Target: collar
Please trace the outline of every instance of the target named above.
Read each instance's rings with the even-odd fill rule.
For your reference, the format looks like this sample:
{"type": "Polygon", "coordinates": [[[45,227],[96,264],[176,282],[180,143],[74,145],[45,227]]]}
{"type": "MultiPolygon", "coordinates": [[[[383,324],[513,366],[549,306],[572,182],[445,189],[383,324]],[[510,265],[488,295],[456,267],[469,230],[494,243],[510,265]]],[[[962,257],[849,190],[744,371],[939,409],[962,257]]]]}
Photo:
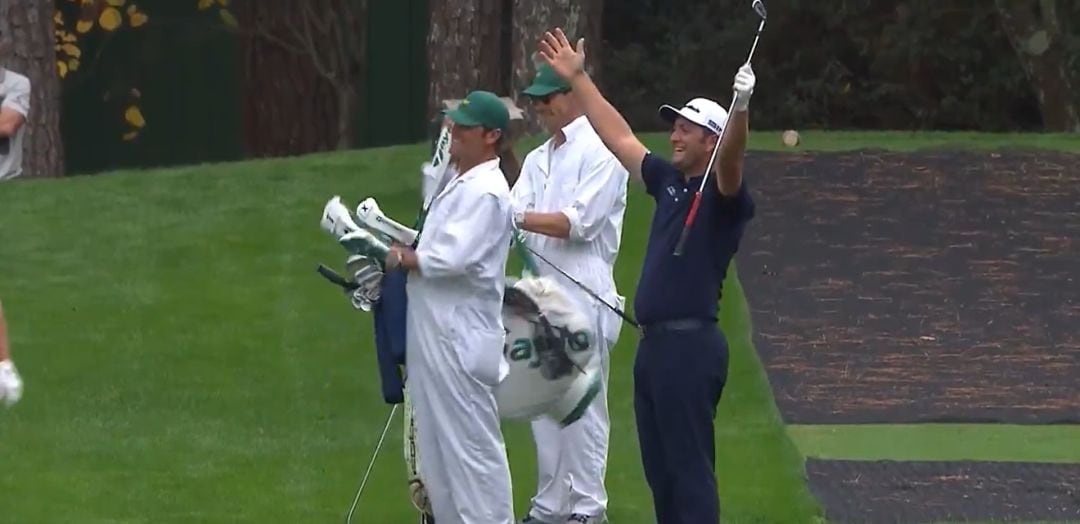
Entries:
{"type": "MultiPolygon", "coordinates": [[[[566,138],[565,142],[558,147],[564,147],[574,141],[580,135],[588,129],[589,125],[587,117],[583,115],[576,118],[560,129],[566,138]]],[[[555,150],[554,136],[550,136],[545,142],[543,146],[547,152],[555,150]]]]}
{"type": "Polygon", "coordinates": [[[574,141],[577,136],[586,131],[589,126],[587,116],[583,115],[578,117],[562,128],[562,130],[566,138],[567,143],[574,141]]]}
{"type": "Polygon", "coordinates": [[[501,158],[497,157],[480,163],[456,177],[455,180],[461,180],[473,177],[485,172],[491,171],[499,167],[500,159],[501,158]]]}

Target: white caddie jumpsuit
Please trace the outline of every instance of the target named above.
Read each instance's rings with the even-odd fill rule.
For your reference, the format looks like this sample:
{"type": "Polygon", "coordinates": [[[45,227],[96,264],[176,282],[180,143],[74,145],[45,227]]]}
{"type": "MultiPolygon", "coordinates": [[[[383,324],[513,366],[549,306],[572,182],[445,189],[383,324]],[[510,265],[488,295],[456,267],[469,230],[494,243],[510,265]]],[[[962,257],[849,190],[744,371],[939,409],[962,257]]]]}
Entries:
{"type": "Polygon", "coordinates": [[[407,341],[407,385],[415,414],[420,470],[438,524],[511,524],[514,520],[510,471],[493,389],[510,370],[502,357],[505,337],[501,313],[506,265],[511,238],[512,211],[507,183],[496,159],[481,164],[449,181],[431,203],[416,250],[419,268],[408,276],[407,341]]]}
{"type": "MultiPolygon", "coordinates": [[[[628,178],[628,172],[604,145],[586,118],[582,115],[562,129],[567,140],[556,148],[552,138],[531,152],[523,160],[521,174],[512,191],[515,210],[535,212],[562,212],[571,224],[570,236],[565,240],[533,233],[525,233],[526,243],[612,305],[624,309],[626,300],[619,295],[614,282],[613,270],[620,244],[628,178]]],[[[530,514],[544,522],[565,522],[570,513],[575,513],[598,517],[606,513],[607,496],[604,484],[610,428],[607,404],[609,353],[619,336],[622,319],[538,258],[539,273],[557,279],[593,321],[602,361],[603,389],[581,419],[561,430],[556,422],[545,418],[534,421],[532,427],[538,455],[538,491],[531,503],[530,514]]]]}

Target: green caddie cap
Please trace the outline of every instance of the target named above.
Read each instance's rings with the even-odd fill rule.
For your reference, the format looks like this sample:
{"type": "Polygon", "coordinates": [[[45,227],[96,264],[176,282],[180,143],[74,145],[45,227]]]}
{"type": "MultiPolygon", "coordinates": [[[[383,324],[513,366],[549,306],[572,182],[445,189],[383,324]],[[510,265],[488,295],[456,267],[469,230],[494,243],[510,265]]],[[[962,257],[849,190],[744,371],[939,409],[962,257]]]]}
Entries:
{"type": "Polygon", "coordinates": [[[532,84],[522,92],[526,95],[534,97],[543,97],[555,93],[569,91],[572,87],[552,69],[550,65],[544,63],[539,66],[535,77],[532,84]]]}
{"type": "Polygon", "coordinates": [[[507,133],[510,118],[508,110],[502,100],[493,93],[486,91],[473,91],[454,109],[448,112],[447,116],[456,124],[468,127],[482,126],[488,129],[497,129],[507,133]]]}

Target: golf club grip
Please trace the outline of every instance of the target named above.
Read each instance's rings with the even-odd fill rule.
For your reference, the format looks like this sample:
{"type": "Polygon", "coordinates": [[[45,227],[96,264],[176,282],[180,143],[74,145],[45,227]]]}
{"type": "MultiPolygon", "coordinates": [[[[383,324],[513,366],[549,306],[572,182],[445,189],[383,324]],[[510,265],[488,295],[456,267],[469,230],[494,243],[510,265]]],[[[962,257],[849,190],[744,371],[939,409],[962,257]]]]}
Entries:
{"type": "Polygon", "coordinates": [[[702,192],[700,191],[696,193],[683,228],[675,248],[674,253],[675,256],[680,256],[683,252],[689,233],[694,221],[700,204],[702,192]]]}
{"type": "Polygon", "coordinates": [[[331,282],[347,290],[355,289],[356,288],[336,272],[323,264],[319,264],[317,271],[325,278],[331,282]]]}

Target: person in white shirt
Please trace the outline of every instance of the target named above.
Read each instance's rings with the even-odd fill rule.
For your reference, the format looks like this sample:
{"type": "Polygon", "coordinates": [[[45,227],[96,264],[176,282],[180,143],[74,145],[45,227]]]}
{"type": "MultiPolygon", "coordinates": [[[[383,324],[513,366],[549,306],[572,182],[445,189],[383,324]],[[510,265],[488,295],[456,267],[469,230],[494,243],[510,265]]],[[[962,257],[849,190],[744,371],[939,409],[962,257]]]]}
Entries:
{"type": "Polygon", "coordinates": [[[0,304],[0,400],[5,406],[10,407],[19,401],[22,395],[23,385],[22,381],[11,359],[7,329],[2,304],[0,304]]]}
{"type": "MultiPolygon", "coordinates": [[[[622,309],[624,302],[614,283],[613,270],[620,243],[629,173],[599,139],[567,85],[546,63],[540,66],[534,81],[523,93],[531,98],[535,112],[552,136],[525,157],[519,177],[512,190],[515,226],[526,232],[525,243],[608,302],[622,309]]],[[[563,429],[553,420],[542,418],[531,423],[538,456],[538,490],[522,523],[588,523],[606,520],[607,495],[604,483],[610,427],[606,396],[610,351],[619,337],[621,319],[545,262],[537,261],[539,273],[557,279],[592,319],[602,365],[603,389],[581,419],[563,429]]]]}
{"type": "Polygon", "coordinates": [[[473,91],[448,116],[454,124],[449,152],[457,166],[444,187],[436,193],[425,217],[416,248],[394,245],[386,258],[387,268],[400,267],[407,269],[406,385],[415,414],[420,470],[435,520],[439,524],[513,524],[514,517],[510,471],[494,391],[510,370],[503,357],[505,334],[502,313],[506,266],[512,237],[512,214],[509,186],[500,168],[498,151],[509,124],[509,113],[502,101],[491,92],[473,91]]]}
{"type": "Polygon", "coordinates": [[[10,45],[0,33],[0,181],[16,178],[22,174],[23,141],[26,130],[25,125],[30,109],[31,83],[27,77],[5,68],[3,64],[10,50],[10,45]]]}

